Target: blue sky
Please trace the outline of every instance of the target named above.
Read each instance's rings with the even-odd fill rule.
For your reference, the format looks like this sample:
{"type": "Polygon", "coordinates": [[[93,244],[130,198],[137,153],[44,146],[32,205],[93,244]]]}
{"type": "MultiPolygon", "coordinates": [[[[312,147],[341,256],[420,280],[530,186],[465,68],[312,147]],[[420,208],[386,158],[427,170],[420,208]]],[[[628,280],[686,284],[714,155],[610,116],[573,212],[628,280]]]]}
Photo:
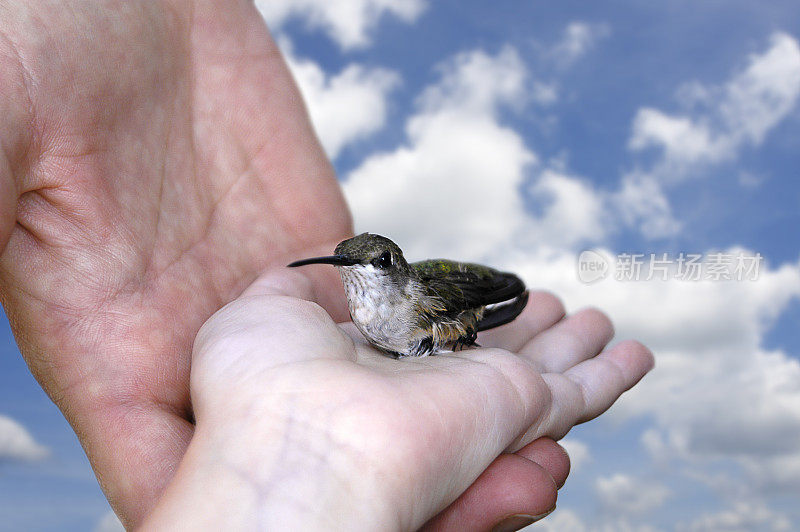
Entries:
{"type": "MultiPolygon", "coordinates": [[[[434,255],[491,262],[520,272],[530,284],[562,295],[569,309],[591,304],[607,310],[617,324],[618,338],[637,337],[655,349],[658,368],[600,420],[575,429],[566,439],[575,468],[560,496],[558,511],[534,528],[549,530],[787,530],[800,528],[800,400],[800,346],[795,329],[800,313],[800,149],[800,4],[788,1],[559,2],[366,0],[342,3],[307,0],[257,2],[290,62],[320,136],[342,180],[358,228],[392,236],[413,260],[434,255]],[[594,249],[613,266],[619,253],[724,255],[763,258],[757,279],[748,281],[681,281],[671,269],[668,281],[617,281],[612,276],[588,285],[577,280],[575,259],[583,249],[594,249]]],[[[107,506],[73,433],[28,373],[4,321],[0,333],[0,428],[11,435],[0,443],[0,529],[85,530],[110,523],[107,506]]]]}

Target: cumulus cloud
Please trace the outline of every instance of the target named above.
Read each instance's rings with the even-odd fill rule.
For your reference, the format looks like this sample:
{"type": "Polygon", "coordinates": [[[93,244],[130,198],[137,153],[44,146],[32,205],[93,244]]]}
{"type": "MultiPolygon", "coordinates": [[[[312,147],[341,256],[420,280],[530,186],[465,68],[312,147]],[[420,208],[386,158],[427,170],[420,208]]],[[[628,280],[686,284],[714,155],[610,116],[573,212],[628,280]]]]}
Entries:
{"type": "Polygon", "coordinates": [[[570,458],[570,473],[573,474],[582,468],[581,467],[592,459],[588,445],[582,441],[570,437],[563,439],[558,443],[566,450],[570,458]]]}
{"type": "Polygon", "coordinates": [[[420,106],[423,112],[430,113],[446,110],[456,110],[465,114],[495,117],[501,105],[513,105],[524,97],[528,75],[527,68],[515,49],[507,45],[497,55],[490,55],[482,51],[467,52],[458,54],[438,67],[441,77],[439,81],[425,89],[420,99],[420,106]]]}
{"type": "MultiPolygon", "coordinates": [[[[388,112],[388,98],[392,90],[400,84],[400,78],[395,72],[385,68],[369,67],[356,63],[350,63],[337,73],[326,72],[319,64],[307,58],[297,56],[288,37],[278,34],[277,40],[306,104],[311,121],[326,152],[334,160],[346,146],[368,137],[385,126],[388,112]]],[[[411,20],[421,11],[423,4],[420,0],[403,2],[360,0],[343,4],[308,0],[297,2],[256,2],[257,6],[274,30],[279,28],[288,18],[304,16],[311,25],[324,27],[346,47],[367,44],[367,32],[377,21],[382,13],[388,12],[411,20]],[[344,16],[352,12],[358,13],[355,17],[344,16]]]]}
{"type": "Polygon", "coordinates": [[[390,152],[373,154],[348,175],[344,184],[345,193],[352,207],[358,229],[386,234],[405,246],[409,256],[421,258],[428,252],[475,257],[496,246],[498,235],[518,231],[524,219],[525,210],[519,190],[524,180],[526,168],[537,160],[516,132],[498,123],[498,109],[504,105],[512,105],[523,93],[526,70],[516,51],[506,48],[494,57],[480,51],[460,54],[443,66],[441,80],[424,91],[419,101],[419,110],[406,123],[407,143],[390,152]]]}
{"type": "Polygon", "coordinates": [[[792,524],[786,516],[773,511],[762,503],[742,503],[735,504],[732,508],[716,513],[706,513],[687,525],[678,525],[677,530],[689,532],[747,532],[756,530],[766,532],[783,532],[792,530],[792,524]]]}
{"type": "Polygon", "coordinates": [[[800,451],[792,442],[800,440],[800,363],[780,351],[767,352],[761,346],[763,335],[778,314],[800,295],[800,265],[794,264],[760,272],[758,281],[729,282],[721,281],[636,283],[614,287],[621,297],[628,297],[628,303],[612,309],[622,334],[644,339],[658,354],[658,365],[647,381],[647,385],[635,391],[617,412],[646,412],[655,415],[660,432],[647,434],[646,446],[659,457],[668,452],[688,459],[729,458],[751,466],[751,479],[766,488],[781,480],[800,490],[799,476],[773,476],[781,468],[769,467],[776,461],[800,464],[800,451]]]}
{"type": "Polygon", "coordinates": [[[674,114],[648,107],[640,109],[634,118],[628,147],[636,152],[654,148],[660,156],[647,170],[639,170],[623,177],[622,187],[615,195],[614,202],[621,207],[626,225],[639,228],[646,238],[661,238],[676,235],[681,226],[672,216],[662,185],[699,175],[712,165],[736,159],[743,146],[759,146],[768,134],[795,108],[800,94],[800,46],[794,37],[779,32],[772,35],[767,51],[749,56],[746,66],[721,85],[707,85],[697,82],[686,84],[677,91],[687,110],[684,114],[674,114]]]}
{"type": "Polygon", "coordinates": [[[727,156],[730,146],[726,139],[711,139],[712,134],[707,124],[697,123],[687,117],[674,117],[656,109],[645,108],[638,111],[632,127],[633,131],[629,144],[630,149],[639,150],[652,146],[657,146],[663,149],[665,159],[679,161],[688,164],[704,161],[715,161],[727,156]]]}
{"type": "Polygon", "coordinates": [[[390,152],[373,154],[347,176],[343,187],[354,212],[357,228],[388,235],[404,245],[409,257],[424,258],[432,254],[477,260],[515,241],[534,246],[550,242],[569,245],[603,237],[602,201],[588,183],[562,172],[537,166],[538,158],[518,133],[503,125],[500,116],[502,107],[516,109],[525,100],[530,78],[526,67],[514,48],[506,47],[494,56],[478,50],[459,54],[441,66],[441,79],[423,91],[418,101],[418,110],[406,123],[407,143],[390,152]],[[533,211],[525,203],[526,196],[539,207],[533,211]]]}
{"type": "Polygon", "coordinates": [[[541,215],[531,220],[527,227],[527,234],[531,243],[549,243],[558,242],[561,246],[571,247],[575,244],[588,241],[598,241],[605,236],[608,226],[605,222],[606,215],[603,197],[587,182],[575,176],[570,176],[552,169],[545,169],[531,185],[530,190],[534,198],[540,198],[546,202],[541,215]]]}
{"type": "Polygon", "coordinates": [[[657,109],[645,108],[639,110],[634,120],[629,146],[633,151],[653,147],[662,151],[661,168],[658,173],[664,177],[682,178],[697,165],[714,163],[735,158],[742,146],[759,146],[768,133],[793,110],[800,95],[800,46],[794,37],[780,32],[772,35],[769,48],[764,52],[750,57],[745,68],[734,74],[728,82],[720,86],[708,86],[696,82],[681,89],[680,94],[696,108],[691,115],[672,115],[657,109]]]}
{"type": "Polygon", "coordinates": [[[588,532],[588,528],[578,515],[574,512],[568,509],[557,508],[556,511],[545,519],[534,524],[523,530],[533,530],[547,532],[588,532]]]}
{"type": "Polygon", "coordinates": [[[293,52],[289,39],[281,38],[279,42],[288,64],[303,96],[312,122],[326,152],[331,159],[335,159],[343,148],[349,144],[367,137],[384,126],[387,114],[387,100],[389,93],[399,84],[399,76],[390,70],[379,68],[368,68],[358,64],[350,64],[337,74],[328,74],[316,63],[308,59],[298,58],[293,52]]]}
{"type": "Polygon", "coordinates": [[[549,53],[556,64],[563,68],[569,66],[587,53],[601,39],[607,37],[610,33],[610,29],[607,24],[599,23],[590,23],[583,21],[572,21],[565,28],[561,40],[553,46],[549,53]]]}
{"type": "Polygon", "coordinates": [[[256,0],[256,5],[271,28],[278,28],[290,19],[303,19],[309,27],[322,30],[345,49],[364,47],[370,43],[370,33],[384,14],[390,14],[406,22],[413,22],[424,10],[427,3],[423,0],[349,0],[334,2],[323,0],[256,0]]]}
{"type": "Polygon", "coordinates": [[[46,447],[36,442],[26,428],[16,421],[4,415],[0,415],[0,461],[5,460],[11,460],[34,461],[39,460],[47,456],[50,453],[46,447]]]}
{"type": "Polygon", "coordinates": [[[616,474],[610,477],[602,477],[597,479],[594,487],[599,500],[603,506],[603,510],[618,517],[646,513],[661,506],[670,494],[669,490],[664,486],[653,481],[647,481],[623,474],[616,474]]]}
{"type": "Polygon", "coordinates": [[[730,142],[737,144],[748,142],[757,145],[761,143],[766,135],[795,107],[800,91],[800,46],[795,38],[785,33],[775,33],[771,38],[771,46],[765,53],[752,56],[746,69],[731,80],[724,89],[724,97],[720,104],[721,117],[732,138],[730,142]]]}
{"type": "Polygon", "coordinates": [[[672,208],[660,182],[651,175],[638,173],[630,173],[622,177],[619,189],[608,196],[608,206],[618,213],[620,221],[624,224],[637,227],[642,235],[649,239],[654,239],[668,237],[678,233],[682,225],[673,215],[672,208]]]}
{"type": "Polygon", "coordinates": [[[560,508],[545,519],[534,524],[524,530],[547,532],[655,532],[660,529],[647,524],[633,523],[627,517],[595,516],[588,523],[575,512],[569,509],[560,508]]]}
{"type": "Polygon", "coordinates": [[[604,23],[593,23],[575,20],[568,23],[565,27],[559,40],[554,43],[546,44],[535,42],[532,46],[539,52],[531,58],[535,64],[538,79],[532,80],[529,84],[526,97],[531,101],[544,107],[549,106],[557,102],[563,91],[559,79],[564,72],[571,68],[593,49],[599,41],[610,34],[610,27],[604,23]]]}

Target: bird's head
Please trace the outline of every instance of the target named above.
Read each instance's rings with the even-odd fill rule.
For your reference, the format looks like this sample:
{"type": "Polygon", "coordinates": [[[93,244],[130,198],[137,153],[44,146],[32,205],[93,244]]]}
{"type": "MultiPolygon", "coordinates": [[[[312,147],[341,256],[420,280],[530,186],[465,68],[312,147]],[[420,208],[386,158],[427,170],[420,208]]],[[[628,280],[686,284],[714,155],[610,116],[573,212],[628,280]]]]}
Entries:
{"type": "Polygon", "coordinates": [[[290,263],[288,267],[294,267],[312,264],[329,264],[338,267],[344,279],[355,276],[382,284],[388,283],[397,284],[408,277],[410,269],[401,249],[391,240],[380,235],[363,233],[352,238],[340,242],[336,247],[333,255],[300,260],[290,263]]]}

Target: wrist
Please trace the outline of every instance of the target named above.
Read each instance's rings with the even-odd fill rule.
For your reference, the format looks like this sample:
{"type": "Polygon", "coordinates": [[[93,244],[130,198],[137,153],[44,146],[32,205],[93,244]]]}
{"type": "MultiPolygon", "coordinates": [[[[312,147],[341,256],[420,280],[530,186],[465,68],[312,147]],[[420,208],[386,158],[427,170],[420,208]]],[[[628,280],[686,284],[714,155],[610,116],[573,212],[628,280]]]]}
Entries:
{"type": "Polygon", "coordinates": [[[309,428],[304,426],[300,429],[293,425],[297,420],[274,418],[267,422],[268,415],[261,415],[258,420],[226,420],[221,423],[199,424],[191,443],[172,481],[144,525],[144,530],[181,529],[229,529],[348,530],[357,529],[370,530],[399,528],[385,497],[380,496],[379,486],[371,486],[372,478],[353,462],[350,453],[334,446],[324,434],[309,438],[309,428]]]}

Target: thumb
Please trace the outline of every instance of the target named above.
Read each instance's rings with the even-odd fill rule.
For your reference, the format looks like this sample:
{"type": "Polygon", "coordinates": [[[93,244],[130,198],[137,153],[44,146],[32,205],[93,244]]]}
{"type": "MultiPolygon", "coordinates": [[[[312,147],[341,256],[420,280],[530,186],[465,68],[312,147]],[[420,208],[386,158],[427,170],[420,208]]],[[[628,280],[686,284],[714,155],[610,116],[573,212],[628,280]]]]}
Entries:
{"type": "MultiPolygon", "coordinates": [[[[281,286],[288,280],[292,283],[302,283],[296,276],[291,276],[290,271],[305,278],[307,285],[305,296],[296,296],[316,302],[325,309],[336,322],[342,322],[350,319],[347,303],[340,277],[336,268],[332,266],[318,264],[305,266],[298,268],[287,268],[271,269],[263,272],[261,277],[253,284],[259,284],[263,281],[267,283],[276,283],[281,286]]],[[[330,254],[336,246],[338,240],[306,248],[287,257],[286,264],[293,260],[330,254]]],[[[353,235],[343,235],[343,239],[353,235]]]]}

